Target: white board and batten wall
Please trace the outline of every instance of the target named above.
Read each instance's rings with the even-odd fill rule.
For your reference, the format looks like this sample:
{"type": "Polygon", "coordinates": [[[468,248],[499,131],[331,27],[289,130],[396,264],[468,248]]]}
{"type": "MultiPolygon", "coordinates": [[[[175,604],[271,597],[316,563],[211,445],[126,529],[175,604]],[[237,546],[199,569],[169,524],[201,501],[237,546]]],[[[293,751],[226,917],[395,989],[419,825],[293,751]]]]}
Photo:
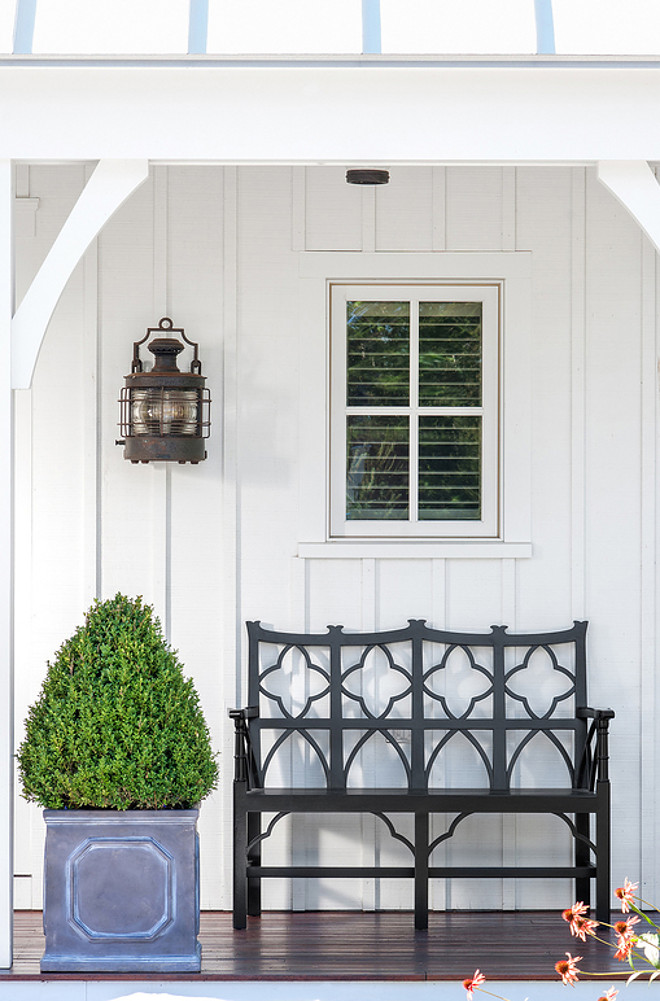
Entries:
{"type": "MultiPolygon", "coordinates": [[[[529,631],[566,627],[576,618],[589,618],[590,702],[615,707],[612,743],[614,881],[641,878],[645,897],[657,892],[655,799],[656,725],[656,258],[648,242],[589,169],[574,167],[392,167],[390,186],[377,190],[348,187],[341,167],[153,167],[150,179],[115,215],[75,271],[53,315],[31,389],[16,393],[16,728],[39,691],[47,660],[78,623],[94,595],[141,594],[152,603],[197,685],[221,762],[221,787],[201,810],[203,908],[230,907],[232,737],[226,709],[244,700],[244,619],[257,618],[280,629],[322,630],[331,622],[353,629],[391,628],[421,616],[437,627],[483,629],[499,621],[529,631]],[[337,264],[329,278],[359,278],[361,254],[370,279],[379,255],[411,276],[432,258],[439,279],[462,261],[528,260],[526,323],[513,353],[504,327],[504,412],[505,448],[504,507],[517,549],[424,548],[393,557],[386,546],[349,550],[322,545],[326,505],[327,328],[324,296],[317,296],[319,274],[337,264]],[[165,314],[197,341],[213,399],[208,461],[197,466],[130,465],[116,446],[119,389],[130,366],[132,343],[165,314]],[[524,420],[507,418],[507,399],[524,420]]],[[[23,294],[86,180],[85,166],[36,166],[17,168],[17,302],[23,294]]],[[[565,860],[568,832],[533,818],[490,818],[466,821],[452,860],[486,849],[494,861],[565,860]]],[[[373,817],[351,821],[289,822],[273,846],[274,858],[287,858],[291,842],[308,857],[388,860],[392,850],[373,817]]],[[[567,907],[574,891],[567,883],[466,881],[432,886],[434,907],[567,907]]],[[[266,905],[281,907],[410,907],[412,890],[402,883],[269,884],[266,905]]],[[[42,822],[38,810],[17,800],[16,906],[41,907],[42,822]]]]}

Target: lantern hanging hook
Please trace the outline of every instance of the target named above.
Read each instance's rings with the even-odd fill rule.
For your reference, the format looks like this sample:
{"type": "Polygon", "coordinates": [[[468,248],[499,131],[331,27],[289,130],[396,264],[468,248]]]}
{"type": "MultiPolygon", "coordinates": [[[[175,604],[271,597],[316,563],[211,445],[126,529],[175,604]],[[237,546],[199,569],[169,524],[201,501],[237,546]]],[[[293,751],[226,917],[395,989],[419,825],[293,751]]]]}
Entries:
{"type": "Polygon", "coordinates": [[[197,374],[201,374],[201,363],[198,357],[198,343],[193,341],[187,337],[183,328],[174,328],[172,319],[166,316],[161,319],[156,327],[148,327],[145,336],[141,339],[135,342],[133,346],[133,358],[131,366],[131,373],[143,372],[143,367],[139,352],[139,348],[149,339],[152,334],[157,333],[179,334],[184,342],[193,348],[193,359],[190,366],[191,373],[197,374]]]}

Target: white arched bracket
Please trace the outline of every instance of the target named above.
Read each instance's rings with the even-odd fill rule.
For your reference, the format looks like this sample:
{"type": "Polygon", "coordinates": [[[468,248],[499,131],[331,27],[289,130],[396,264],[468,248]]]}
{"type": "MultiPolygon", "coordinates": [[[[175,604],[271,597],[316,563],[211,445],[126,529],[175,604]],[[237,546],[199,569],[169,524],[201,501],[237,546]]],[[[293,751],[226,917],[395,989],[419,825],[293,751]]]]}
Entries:
{"type": "Polygon", "coordinates": [[[654,245],[656,250],[660,251],[660,187],[653,172],[645,160],[632,160],[630,161],[602,161],[598,163],[598,178],[611,192],[633,217],[654,245]]]}
{"type": "Polygon", "coordinates": [[[12,362],[12,389],[30,388],[38,355],[47,327],[57,303],[72,273],[88,247],[112,215],[124,202],[148,177],[148,160],[101,160],[97,165],[34,279],[13,318],[11,328],[12,362]]]}

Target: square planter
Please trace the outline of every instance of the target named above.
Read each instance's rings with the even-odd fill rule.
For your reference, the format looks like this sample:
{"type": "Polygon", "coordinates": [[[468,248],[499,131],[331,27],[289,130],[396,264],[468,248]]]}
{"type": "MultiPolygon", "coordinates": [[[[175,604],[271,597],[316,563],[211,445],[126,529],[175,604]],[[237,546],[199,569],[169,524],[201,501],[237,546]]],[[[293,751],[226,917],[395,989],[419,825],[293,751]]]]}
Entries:
{"type": "Polygon", "coordinates": [[[126,811],[98,810],[45,810],[46,834],[44,885],[44,931],[47,945],[41,963],[41,971],[158,972],[199,972],[201,965],[201,947],[197,939],[199,928],[199,853],[196,826],[198,810],[126,811]]]}

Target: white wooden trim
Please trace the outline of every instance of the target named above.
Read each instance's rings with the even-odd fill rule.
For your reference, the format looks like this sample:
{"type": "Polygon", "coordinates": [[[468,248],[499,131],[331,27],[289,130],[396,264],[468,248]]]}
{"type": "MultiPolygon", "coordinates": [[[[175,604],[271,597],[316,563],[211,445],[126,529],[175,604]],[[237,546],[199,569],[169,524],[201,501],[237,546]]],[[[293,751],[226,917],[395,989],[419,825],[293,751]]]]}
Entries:
{"type": "Polygon", "coordinates": [[[642,869],[640,873],[641,895],[647,900],[657,899],[657,889],[660,878],[656,849],[656,835],[658,819],[657,786],[657,758],[659,733],[657,708],[658,688],[656,677],[657,626],[657,455],[658,394],[656,373],[657,274],[657,256],[647,242],[642,249],[642,277],[643,291],[641,361],[641,481],[640,642],[641,726],[639,751],[643,766],[640,771],[641,785],[641,849],[642,869]]]}
{"type": "Polygon", "coordinates": [[[660,134],[648,124],[659,119],[660,79],[657,60],[577,60],[536,57],[532,59],[395,59],[372,55],[348,59],[217,59],[201,56],[173,59],[62,59],[29,57],[0,58],[3,116],[0,156],[29,160],[121,158],[176,162],[259,163],[330,163],[388,167],[393,164],[586,162],[601,160],[660,160],[660,134]],[[354,117],[360,107],[360,129],[345,127],[354,117]],[[286,120],[286,128],[273,126],[286,120]]]}
{"type": "Polygon", "coordinates": [[[36,236],[36,218],[40,200],[36,198],[24,196],[17,196],[14,201],[15,219],[15,231],[17,236],[36,236]]]}
{"type": "Polygon", "coordinates": [[[304,278],[331,278],[336,281],[379,280],[421,281],[428,279],[439,281],[459,280],[467,282],[477,279],[530,278],[532,271],[532,254],[528,252],[503,253],[493,252],[393,253],[380,252],[371,254],[356,252],[308,252],[299,255],[299,277],[304,278]]]}
{"type": "Polygon", "coordinates": [[[433,540],[403,542],[399,540],[371,541],[354,541],[302,542],[298,544],[298,556],[308,559],[363,559],[369,557],[377,559],[402,559],[421,558],[438,560],[462,558],[473,559],[510,559],[531,558],[533,545],[529,542],[509,542],[472,540],[468,539],[437,542],[433,540]]]}
{"type": "Polygon", "coordinates": [[[532,302],[531,297],[532,256],[530,252],[434,253],[409,253],[310,252],[297,254],[300,282],[300,364],[305,376],[301,383],[300,406],[300,541],[297,555],[303,558],[348,558],[358,555],[357,545],[365,546],[364,552],[378,557],[523,558],[531,556],[531,347],[532,302]],[[330,280],[347,283],[393,281],[409,284],[427,281],[470,284],[474,280],[504,280],[502,377],[506,394],[506,405],[501,407],[502,447],[502,474],[500,492],[503,539],[471,541],[461,537],[444,543],[432,538],[416,545],[414,541],[367,539],[349,541],[329,539],[329,513],[326,485],[329,460],[326,449],[329,436],[328,407],[319,407],[319,400],[330,397],[330,357],[326,321],[330,280]]]}
{"type": "Polygon", "coordinates": [[[306,250],[306,168],[302,167],[292,167],[291,188],[292,205],[291,218],[291,249],[295,252],[300,252],[306,250]]]}
{"type": "MultiPolygon", "coordinates": [[[[0,365],[0,817],[0,931],[0,968],[9,968],[12,962],[13,854],[13,712],[13,423],[13,404],[9,364],[0,365]]],[[[0,164],[0,270],[0,358],[11,358],[11,315],[13,299],[12,232],[13,188],[12,163],[4,159],[0,164]]]]}
{"type": "Polygon", "coordinates": [[[244,705],[246,696],[242,689],[245,675],[241,663],[242,616],[241,611],[240,580],[237,575],[240,558],[240,498],[238,440],[238,321],[237,308],[238,234],[238,177],[235,168],[227,168],[223,173],[223,269],[222,276],[223,298],[223,399],[220,403],[224,419],[222,431],[223,437],[223,559],[226,570],[224,577],[226,584],[223,603],[224,617],[223,621],[225,641],[224,654],[227,663],[235,664],[235,687],[232,696],[235,705],[244,705]]]}
{"type": "Polygon", "coordinates": [[[660,250],[660,187],[648,163],[642,160],[624,160],[626,161],[598,162],[598,177],[602,184],[607,187],[638,223],[659,252],[660,250]]]}
{"type": "Polygon", "coordinates": [[[447,172],[446,167],[436,166],[432,168],[432,250],[437,251],[446,251],[446,203],[447,199],[446,186],[446,178],[447,172]]]}
{"type": "Polygon", "coordinates": [[[517,180],[515,167],[502,167],[502,251],[515,251],[516,247],[516,198],[517,180]]]}
{"type": "Polygon", "coordinates": [[[111,160],[99,163],[62,228],[14,316],[11,329],[12,349],[12,384],[14,388],[29,388],[41,344],[54,309],[70,276],[86,249],[110,217],[130,195],[148,177],[148,163],[144,161],[111,160]]]}
{"type": "Polygon", "coordinates": [[[332,281],[331,285],[330,460],[330,538],[347,538],[426,537],[436,539],[446,537],[499,538],[500,433],[499,397],[500,393],[501,283],[490,281],[456,284],[439,281],[424,285],[403,283],[385,284],[351,284],[332,281]],[[381,301],[410,303],[410,393],[408,405],[391,407],[381,406],[357,408],[346,405],[346,313],[345,304],[350,297],[381,301]],[[419,340],[419,307],[421,301],[438,302],[468,301],[481,303],[483,308],[482,337],[482,404],[474,407],[419,406],[419,387],[417,363],[419,340]],[[346,517],[346,416],[358,414],[402,417],[409,421],[409,467],[408,518],[400,521],[374,520],[349,521],[346,517]],[[418,517],[419,458],[418,421],[421,416],[476,416],[482,419],[481,518],[474,520],[423,520],[418,517]]]}
{"type": "MultiPolygon", "coordinates": [[[[87,417],[83,431],[84,493],[84,591],[86,607],[96,598],[101,599],[102,575],[101,544],[102,524],[100,514],[101,482],[100,462],[102,430],[100,418],[101,410],[101,381],[98,377],[100,352],[99,305],[98,297],[99,289],[99,257],[97,241],[93,241],[84,256],[83,291],[83,355],[81,360],[83,372],[84,411],[87,417]]],[[[32,545],[32,533],[27,532],[25,541],[32,545]]],[[[23,497],[31,499],[31,490],[23,492],[23,497]]]]}
{"type": "Polygon", "coordinates": [[[586,180],[584,168],[574,168],[571,178],[571,259],[570,263],[571,285],[570,289],[571,317],[571,517],[571,607],[574,618],[583,619],[586,614],[586,473],[587,446],[586,441],[586,248],[586,180]]]}
{"type": "MultiPolygon", "coordinates": [[[[171,516],[172,506],[172,464],[167,462],[155,462],[149,466],[150,506],[150,521],[154,539],[159,541],[152,547],[151,584],[156,606],[163,610],[162,621],[165,637],[171,642],[172,618],[171,586],[172,536],[171,516]]],[[[169,171],[159,166],[152,169],[152,224],[153,228],[152,261],[152,309],[155,320],[170,314],[169,275],[169,171]]]]}
{"type": "Polygon", "coordinates": [[[369,253],[375,252],[376,246],[376,188],[369,186],[364,186],[361,191],[362,238],[362,252],[369,253]]]}

